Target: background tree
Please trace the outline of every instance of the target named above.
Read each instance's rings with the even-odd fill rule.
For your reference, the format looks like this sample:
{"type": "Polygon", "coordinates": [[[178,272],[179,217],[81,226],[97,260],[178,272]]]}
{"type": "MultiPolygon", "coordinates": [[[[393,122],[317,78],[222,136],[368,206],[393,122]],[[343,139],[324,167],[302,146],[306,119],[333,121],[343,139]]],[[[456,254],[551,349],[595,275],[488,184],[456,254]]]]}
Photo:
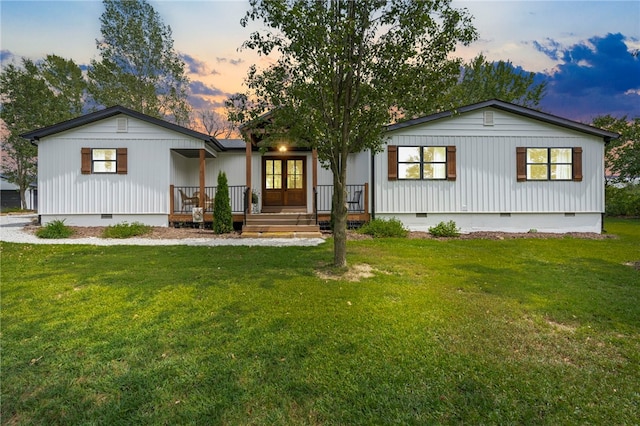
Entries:
{"type": "Polygon", "coordinates": [[[219,172],[217,180],[217,187],[214,199],[214,210],[213,229],[216,234],[228,233],[233,231],[233,220],[229,194],[228,182],[226,173],[222,172],[219,172]]]}
{"type": "Polygon", "coordinates": [[[508,61],[488,62],[484,56],[481,54],[462,67],[459,82],[446,92],[444,103],[449,106],[445,109],[454,109],[458,107],[492,99],[498,99],[531,108],[538,108],[547,86],[547,81],[536,81],[536,73],[526,72],[520,68],[515,67],[508,61]]]}
{"type": "Polygon", "coordinates": [[[229,139],[235,130],[233,123],[228,120],[222,115],[212,110],[200,110],[195,112],[196,118],[196,125],[202,127],[208,135],[218,138],[219,137],[225,139],[229,139]]]}
{"type": "Polygon", "coordinates": [[[2,147],[4,154],[2,161],[2,169],[8,181],[18,185],[22,207],[26,208],[25,190],[37,179],[37,148],[19,135],[23,133],[77,116],[81,109],[81,98],[84,90],[80,69],[73,61],[64,59],[54,55],[50,55],[39,65],[28,59],[23,59],[21,67],[11,64],[5,67],[0,75],[0,93],[2,104],[0,115],[7,131],[3,132],[2,147]]]}
{"type": "Polygon", "coordinates": [[[376,0],[343,1],[283,0],[250,0],[250,10],[241,22],[245,27],[251,21],[262,21],[271,31],[254,32],[243,46],[266,56],[276,49],[279,57],[272,66],[261,71],[252,66],[247,77],[248,94],[243,97],[251,102],[236,102],[243,96],[235,97],[236,105],[243,105],[249,110],[234,113],[237,118],[252,119],[269,109],[278,109],[266,132],[271,135],[264,143],[284,137],[317,149],[319,159],[333,174],[332,218],[334,223],[334,266],[346,267],[347,181],[347,159],[350,154],[366,150],[381,151],[384,125],[401,116],[416,115],[437,109],[441,93],[455,83],[461,63],[448,57],[458,43],[468,43],[477,36],[466,11],[451,8],[450,1],[376,0]]]}
{"type": "Polygon", "coordinates": [[[171,28],[164,24],[160,16],[146,0],[103,0],[105,10],[100,19],[102,39],[97,41],[97,47],[101,56],[101,61],[92,60],[88,73],[90,93],[97,103],[107,107],[118,104],[152,116],[169,120],[182,125],[188,123],[190,107],[187,101],[188,78],[185,73],[185,65],[174,49],[171,28]]]}
{"type": "Polygon", "coordinates": [[[626,116],[619,118],[615,118],[610,115],[596,117],[593,121],[593,125],[597,127],[612,131],[620,134],[619,138],[608,143],[605,147],[605,161],[607,169],[615,176],[617,181],[629,181],[640,177],[640,118],[636,118],[632,120],[628,120],[626,116]]]}

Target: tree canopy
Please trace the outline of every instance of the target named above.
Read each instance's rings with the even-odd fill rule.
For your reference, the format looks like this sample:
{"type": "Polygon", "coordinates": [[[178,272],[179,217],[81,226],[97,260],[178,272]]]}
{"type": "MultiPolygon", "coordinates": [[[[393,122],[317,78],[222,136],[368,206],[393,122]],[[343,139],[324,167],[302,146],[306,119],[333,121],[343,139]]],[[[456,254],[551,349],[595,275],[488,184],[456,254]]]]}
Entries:
{"type": "Polygon", "coordinates": [[[346,266],[346,203],[347,159],[350,154],[367,150],[378,151],[382,148],[384,125],[402,116],[423,114],[437,109],[441,93],[454,84],[459,73],[460,61],[449,58],[458,43],[468,43],[475,39],[476,32],[466,11],[453,8],[450,1],[374,0],[349,1],[341,0],[322,1],[304,0],[250,0],[250,9],[241,23],[246,26],[252,21],[261,21],[269,30],[254,32],[243,46],[264,55],[277,51],[277,58],[274,64],[265,69],[251,67],[247,79],[248,92],[233,99],[240,108],[234,110],[233,118],[246,121],[257,117],[268,110],[277,109],[267,131],[273,139],[284,137],[317,149],[319,160],[333,172],[332,218],[334,225],[334,265],[346,266]]]}
{"type": "Polygon", "coordinates": [[[39,63],[23,58],[21,66],[10,64],[5,67],[0,75],[0,90],[2,105],[0,116],[4,123],[7,131],[2,140],[2,147],[5,154],[2,159],[2,169],[9,182],[16,184],[19,188],[22,207],[26,209],[25,190],[37,179],[37,148],[19,135],[23,133],[74,117],[80,111],[85,90],[80,68],[71,60],[67,60],[55,55],[49,55],[39,63]]]}
{"type": "Polygon", "coordinates": [[[537,81],[535,72],[526,72],[520,68],[514,67],[510,61],[490,62],[481,54],[462,67],[459,81],[445,93],[443,103],[448,105],[448,109],[454,109],[458,107],[492,99],[498,99],[531,108],[537,108],[545,93],[547,85],[547,81],[537,81]]]}
{"type": "Polygon", "coordinates": [[[612,131],[620,134],[619,138],[608,143],[605,150],[605,160],[608,171],[615,176],[614,180],[623,182],[632,180],[640,177],[640,118],[629,120],[626,116],[619,118],[615,118],[610,115],[596,117],[593,121],[593,125],[597,127],[612,131]]]}
{"type": "Polygon", "coordinates": [[[88,71],[90,93],[97,103],[106,107],[118,104],[152,116],[169,120],[179,124],[188,124],[190,107],[187,101],[188,78],[185,73],[185,64],[174,49],[171,28],[164,24],[160,16],[146,0],[103,0],[105,10],[100,18],[102,38],[96,42],[102,60],[92,60],[88,71]]]}

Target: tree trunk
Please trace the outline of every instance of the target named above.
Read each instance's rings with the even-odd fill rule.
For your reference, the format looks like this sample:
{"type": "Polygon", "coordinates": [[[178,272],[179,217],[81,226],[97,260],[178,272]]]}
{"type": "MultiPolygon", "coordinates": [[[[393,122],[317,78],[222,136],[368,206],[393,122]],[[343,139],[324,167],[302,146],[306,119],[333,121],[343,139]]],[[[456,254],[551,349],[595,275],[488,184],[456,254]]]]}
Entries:
{"type": "Polygon", "coordinates": [[[348,212],[346,200],[346,172],[344,176],[334,175],[333,184],[334,190],[332,200],[333,229],[334,241],[334,267],[347,267],[346,254],[346,247],[347,237],[346,233],[347,227],[347,216],[348,212]]]}

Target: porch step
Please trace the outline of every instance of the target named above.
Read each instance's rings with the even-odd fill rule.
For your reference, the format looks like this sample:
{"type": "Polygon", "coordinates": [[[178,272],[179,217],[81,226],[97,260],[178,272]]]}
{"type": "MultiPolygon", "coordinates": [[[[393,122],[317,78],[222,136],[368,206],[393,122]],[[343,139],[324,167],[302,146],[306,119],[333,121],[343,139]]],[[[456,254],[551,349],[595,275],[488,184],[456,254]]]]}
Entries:
{"type": "Polygon", "coordinates": [[[246,220],[246,225],[315,225],[315,218],[313,214],[303,213],[272,213],[268,214],[248,214],[246,220]]]}
{"type": "Polygon", "coordinates": [[[275,213],[271,214],[251,214],[247,215],[246,223],[243,227],[241,236],[245,238],[318,238],[322,236],[319,227],[315,222],[315,218],[312,214],[302,213],[275,213]]]}

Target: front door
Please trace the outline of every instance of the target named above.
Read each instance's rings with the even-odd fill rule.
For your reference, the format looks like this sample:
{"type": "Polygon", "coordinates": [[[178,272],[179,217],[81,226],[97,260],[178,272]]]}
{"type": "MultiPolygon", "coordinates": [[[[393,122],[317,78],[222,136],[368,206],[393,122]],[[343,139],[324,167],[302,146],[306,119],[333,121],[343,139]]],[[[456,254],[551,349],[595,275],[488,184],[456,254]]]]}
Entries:
{"type": "Polygon", "coordinates": [[[284,158],[280,157],[263,157],[263,207],[301,207],[306,206],[306,193],[305,186],[306,176],[305,165],[306,161],[305,157],[288,157],[284,158]]]}

